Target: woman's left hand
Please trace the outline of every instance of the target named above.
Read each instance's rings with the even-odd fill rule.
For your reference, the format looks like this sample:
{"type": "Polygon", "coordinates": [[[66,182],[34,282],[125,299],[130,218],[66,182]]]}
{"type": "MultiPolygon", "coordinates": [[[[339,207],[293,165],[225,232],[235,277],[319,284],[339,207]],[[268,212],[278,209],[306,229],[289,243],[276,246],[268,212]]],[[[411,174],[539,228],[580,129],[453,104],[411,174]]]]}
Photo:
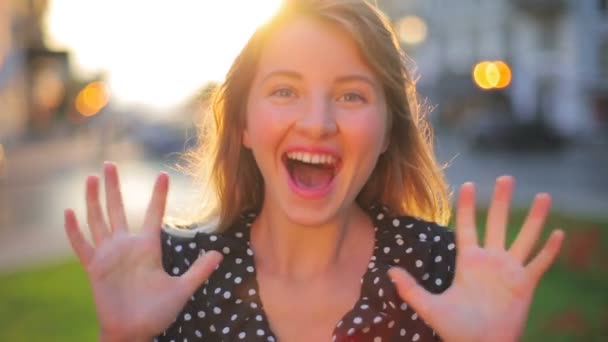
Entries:
{"type": "Polygon", "coordinates": [[[456,235],[457,253],[454,279],[452,285],[441,294],[431,294],[418,284],[414,278],[402,269],[393,268],[389,272],[401,298],[406,302],[446,341],[517,341],[522,335],[533,295],[540,279],[552,264],[559,252],[564,236],[563,231],[557,230],[552,233],[541,250],[528,263],[528,258],[541,232],[550,207],[550,196],[546,194],[538,194],[522,227],[514,243],[506,250],[505,245],[505,235],[510,201],[515,181],[509,175],[498,178],[488,214],[484,247],[478,245],[475,218],[475,189],[472,183],[463,184],[460,191],[456,216],[456,235]]]}

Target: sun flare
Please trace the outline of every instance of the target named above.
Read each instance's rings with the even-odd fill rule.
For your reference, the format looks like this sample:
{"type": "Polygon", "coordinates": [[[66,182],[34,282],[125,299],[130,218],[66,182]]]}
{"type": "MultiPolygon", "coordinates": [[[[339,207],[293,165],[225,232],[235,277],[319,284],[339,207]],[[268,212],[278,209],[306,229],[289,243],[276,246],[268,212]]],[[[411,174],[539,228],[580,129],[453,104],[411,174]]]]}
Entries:
{"type": "Polygon", "coordinates": [[[82,0],[78,1],[62,0],[51,0],[46,18],[47,40],[50,47],[71,50],[74,69],[81,75],[105,74],[113,97],[124,103],[137,103],[155,107],[168,107],[176,104],[193,94],[209,80],[222,80],[230,64],[254,30],[274,13],[282,0],[237,0],[205,1],[195,0],[174,2],[162,1],[82,0]]]}

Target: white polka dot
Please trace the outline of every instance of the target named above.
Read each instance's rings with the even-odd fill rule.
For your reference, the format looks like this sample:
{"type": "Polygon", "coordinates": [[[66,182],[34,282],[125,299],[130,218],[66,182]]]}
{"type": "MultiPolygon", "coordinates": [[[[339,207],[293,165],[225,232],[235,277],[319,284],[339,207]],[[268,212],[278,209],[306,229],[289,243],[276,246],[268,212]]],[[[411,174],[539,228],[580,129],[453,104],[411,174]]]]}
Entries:
{"type": "Polygon", "coordinates": [[[252,266],[248,266],[246,269],[248,272],[253,273],[254,271],[254,267],[252,266]]]}
{"type": "Polygon", "coordinates": [[[369,269],[373,269],[375,267],[375,263],[374,262],[370,262],[368,266],[369,269]]]}
{"type": "Polygon", "coordinates": [[[202,333],[198,330],[195,330],[195,335],[200,338],[202,337],[202,333]]]}
{"type": "Polygon", "coordinates": [[[390,252],[390,247],[384,247],[383,251],[386,255],[387,254],[390,252]]]}
{"type": "Polygon", "coordinates": [[[258,336],[263,336],[265,334],[264,330],[260,329],[259,328],[256,332],[258,336]]]}
{"type": "Polygon", "coordinates": [[[378,292],[379,297],[383,297],[383,295],[384,293],[382,288],[380,288],[378,292]]]}
{"type": "Polygon", "coordinates": [[[450,243],[448,246],[448,250],[451,250],[455,248],[455,244],[454,243],[450,243]]]}
{"type": "Polygon", "coordinates": [[[402,311],[406,311],[408,307],[406,303],[402,303],[400,306],[400,308],[402,311]]]}
{"type": "Polygon", "coordinates": [[[343,322],[341,319],[337,324],[337,326],[338,328],[342,326],[343,322]]]}
{"type": "Polygon", "coordinates": [[[232,273],[231,272],[227,272],[225,275],[225,279],[229,279],[232,275],[232,273]]]}
{"type": "Polygon", "coordinates": [[[236,232],[235,235],[237,238],[241,238],[243,237],[243,233],[241,232],[236,232]]]}
{"type": "Polygon", "coordinates": [[[422,241],[426,241],[427,237],[426,234],[422,233],[419,234],[419,239],[422,241]]]}
{"type": "Polygon", "coordinates": [[[380,337],[375,337],[373,341],[376,342],[381,342],[382,340],[382,338],[380,337]]]}
{"type": "Polygon", "coordinates": [[[400,336],[405,336],[406,334],[406,330],[402,328],[400,331],[400,336]]]}
{"type": "Polygon", "coordinates": [[[409,224],[408,225],[407,223],[406,228],[410,229],[415,225],[412,223],[409,224]]]}
{"type": "Polygon", "coordinates": [[[237,314],[233,314],[231,317],[231,320],[234,321],[238,318],[237,314]]]}
{"type": "Polygon", "coordinates": [[[380,316],[376,316],[373,320],[374,323],[378,323],[382,321],[382,318],[380,316]]]}
{"type": "Polygon", "coordinates": [[[417,313],[413,313],[411,317],[412,320],[417,320],[418,316],[418,315],[417,313]]]}
{"type": "Polygon", "coordinates": [[[246,333],[244,332],[240,332],[238,335],[239,339],[244,339],[246,337],[246,333]]]}
{"type": "Polygon", "coordinates": [[[364,310],[365,310],[369,308],[369,305],[365,304],[363,304],[359,307],[364,310]]]}
{"type": "Polygon", "coordinates": [[[180,245],[176,245],[175,247],[175,251],[177,252],[181,252],[182,250],[182,246],[180,245]]]}
{"type": "Polygon", "coordinates": [[[223,334],[228,334],[230,330],[229,327],[224,327],[224,329],[222,331],[223,334]]]}
{"type": "Polygon", "coordinates": [[[348,334],[349,336],[353,334],[355,331],[355,329],[354,328],[350,328],[347,332],[347,336],[348,334]]]}
{"type": "Polygon", "coordinates": [[[440,241],[440,236],[438,235],[434,237],[434,241],[436,242],[440,241]]]}
{"type": "Polygon", "coordinates": [[[222,311],[220,307],[214,307],[213,312],[216,314],[220,314],[222,311]]]}
{"type": "Polygon", "coordinates": [[[428,280],[429,278],[429,273],[425,273],[422,277],[422,280],[428,280]]]}
{"type": "Polygon", "coordinates": [[[241,277],[237,277],[234,279],[234,283],[239,284],[241,283],[242,279],[241,277]]]}
{"type": "Polygon", "coordinates": [[[255,309],[256,308],[259,306],[254,302],[251,302],[250,305],[250,307],[255,309]]]}
{"type": "Polygon", "coordinates": [[[184,320],[186,321],[190,321],[192,317],[191,316],[189,313],[186,313],[184,316],[184,320]]]}
{"type": "Polygon", "coordinates": [[[255,318],[256,320],[261,322],[263,318],[262,317],[262,316],[258,314],[258,316],[257,314],[255,318]]]}
{"type": "Polygon", "coordinates": [[[225,299],[229,299],[231,297],[231,293],[228,291],[226,291],[223,296],[225,299]]]}
{"type": "Polygon", "coordinates": [[[442,260],[442,256],[441,255],[437,255],[435,258],[435,261],[436,263],[441,261],[442,260]]]}
{"type": "Polygon", "coordinates": [[[215,326],[213,324],[211,325],[210,325],[209,329],[211,332],[215,332],[216,330],[215,326]]]}
{"type": "Polygon", "coordinates": [[[435,281],[435,284],[438,286],[442,285],[442,280],[439,278],[438,277],[435,281]]]}
{"type": "Polygon", "coordinates": [[[243,260],[240,258],[236,258],[235,261],[236,264],[241,264],[243,260]]]}
{"type": "Polygon", "coordinates": [[[200,318],[204,318],[205,316],[205,312],[203,311],[198,311],[197,316],[200,318]]]}
{"type": "Polygon", "coordinates": [[[395,321],[390,321],[388,324],[388,328],[393,328],[394,324],[395,326],[395,321]]]}
{"type": "Polygon", "coordinates": [[[220,288],[216,288],[214,292],[216,294],[220,293],[222,289],[220,288]]]}
{"type": "Polygon", "coordinates": [[[362,318],[360,317],[356,317],[353,319],[353,323],[357,324],[361,324],[362,322],[362,318]]]}
{"type": "Polygon", "coordinates": [[[377,216],[378,221],[379,220],[382,220],[384,218],[384,214],[383,213],[379,213],[377,216]]]}
{"type": "Polygon", "coordinates": [[[275,342],[275,341],[274,337],[270,336],[268,336],[267,341],[270,342],[275,342]]]}
{"type": "Polygon", "coordinates": [[[418,333],[417,333],[413,335],[412,340],[413,341],[418,341],[420,337],[418,333]]]}
{"type": "Polygon", "coordinates": [[[404,240],[400,239],[397,239],[396,241],[397,245],[402,246],[404,244],[404,240]]]}
{"type": "Polygon", "coordinates": [[[416,260],[416,267],[422,267],[423,263],[421,260],[416,260]]]}
{"type": "Polygon", "coordinates": [[[248,294],[251,296],[255,295],[256,293],[255,289],[249,289],[248,294]]]}
{"type": "Polygon", "coordinates": [[[394,227],[398,227],[400,225],[400,221],[397,219],[393,219],[393,223],[392,221],[394,227]]]}
{"type": "Polygon", "coordinates": [[[412,252],[414,250],[412,249],[414,248],[410,247],[406,249],[406,253],[408,254],[412,252]]]}
{"type": "Polygon", "coordinates": [[[368,326],[367,326],[362,329],[363,333],[368,333],[370,331],[370,327],[368,326]]]}
{"type": "Polygon", "coordinates": [[[229,254],[230,252],[230,248],[228,247],[223,247],[222,252],[225,254],[229,254]]]}
{"type": "Polygon", "coordinates": [[[373,284],[378,284],[378,283],[380,279],[379,277],[375,277],[374,282],[373,280],[373,284]]]}
{"type": "Polygon", "coordinates": [[[209,238],[210,241],[215,241],[217,240],[217,236],[215,235],[210,235],[209,238]]]}
{"type": "Polygon", "coordinates": [[[253,256],[253,252],[251,248],[248,248],[247,251],[246,251],[249,256],[253,256]]]}

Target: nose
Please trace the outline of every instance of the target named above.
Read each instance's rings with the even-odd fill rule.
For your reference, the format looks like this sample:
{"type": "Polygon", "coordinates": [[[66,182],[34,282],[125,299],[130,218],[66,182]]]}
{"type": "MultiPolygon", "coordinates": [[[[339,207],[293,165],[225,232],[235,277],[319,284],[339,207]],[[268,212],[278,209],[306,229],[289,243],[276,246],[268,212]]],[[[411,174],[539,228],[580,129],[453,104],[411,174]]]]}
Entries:
{"type": "Polygon", "coordinates": [[[334,110],[331,101],[325,96],[319,96],[321,95],[311,98],[306,108],[298,118],[295,124],[296,131],[313,139],[318,139],[328,137],[335,134],[338,130],[334,110]]]}

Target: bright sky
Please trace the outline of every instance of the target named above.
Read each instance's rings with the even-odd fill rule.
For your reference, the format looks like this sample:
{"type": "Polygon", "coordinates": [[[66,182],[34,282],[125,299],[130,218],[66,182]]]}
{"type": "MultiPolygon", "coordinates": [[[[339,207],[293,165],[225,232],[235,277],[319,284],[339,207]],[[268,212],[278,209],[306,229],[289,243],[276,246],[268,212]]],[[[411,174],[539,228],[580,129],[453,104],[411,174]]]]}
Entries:
{"type": "Polygon", "coordinates": [[[139,104],[160,108],[173,106],[196,92],[209,80],[221,80],[240,49],[258,25],[268,18],[278,7],[281,0],[183,0],[179,1],[159,0],[51,0],[46,24],[51,47],[69,49],[72,53],[72,63],[77,72],[87,76],[102,71],[106,72],[113,97],[122,103],[139,104]]]}

